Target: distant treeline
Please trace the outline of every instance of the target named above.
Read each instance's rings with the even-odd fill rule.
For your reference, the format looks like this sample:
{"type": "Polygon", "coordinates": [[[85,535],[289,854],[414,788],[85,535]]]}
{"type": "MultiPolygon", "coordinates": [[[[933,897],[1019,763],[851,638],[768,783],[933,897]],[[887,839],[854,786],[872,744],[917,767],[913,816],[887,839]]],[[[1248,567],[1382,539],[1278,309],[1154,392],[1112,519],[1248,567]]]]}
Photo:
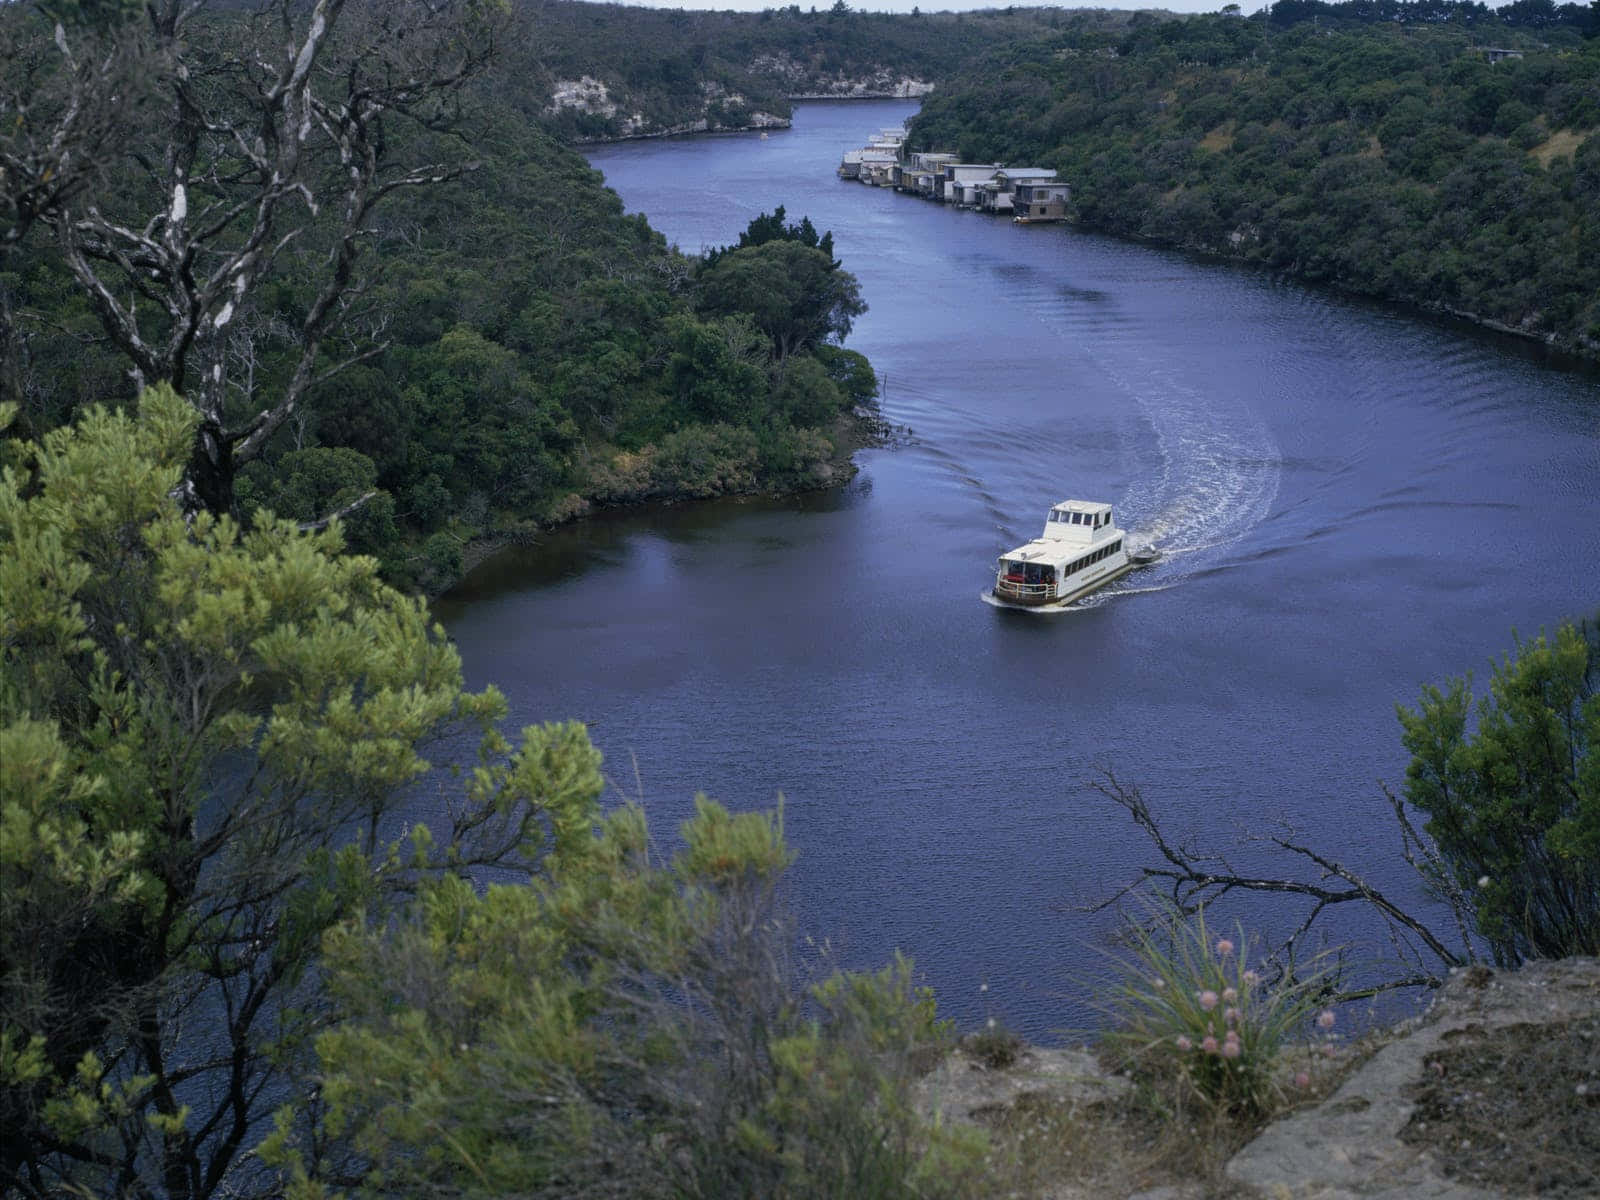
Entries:
{"type": "Polygon", "coordinates": [[[1588,38],[1600,34],[1600,4],[1593,0],[1587,5],[1569,2],[1558,6],[1551,0],[1517,0],[1494,9],[1476,0],[1344,0],[1335,4],[1321,0],[1277,0],[1270,8],[1269,19],[1274,26],[1287,27],[1303,22],[1358,25],[1381,23],[1425,24],[1454,24],[1473,28],[1480,32],[1497,27],[1524,30],[1572,29],[1588,38]]]}
{"type": "Polygon", "coordinates": [[[1357,292],[1467,315],[1547,340],[1583,355],[1600,357],[1600,41],[1558,29],[1547,48],[1528,34],[1506,29],[1495,42],[1522,55],[1492,62],[1474,34],[1448,26],[1388,24],[1329,29],[1303,21],[1288,28],[1222,15],[1135,23],[1123,37],[1074,27],[993,53],[926,101],[911,129],[915,148],[951,148],[966,159],[1053,167],[1072,185],[1076,217],[1091,228],[1260,263],[1357,292]]]}

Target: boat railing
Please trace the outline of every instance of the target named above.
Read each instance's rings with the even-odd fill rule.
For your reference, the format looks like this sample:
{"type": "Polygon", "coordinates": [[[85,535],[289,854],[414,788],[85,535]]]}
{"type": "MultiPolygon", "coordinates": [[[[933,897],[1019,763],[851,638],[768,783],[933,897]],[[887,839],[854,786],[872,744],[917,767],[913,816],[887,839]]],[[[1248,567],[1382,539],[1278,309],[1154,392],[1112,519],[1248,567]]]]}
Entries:
{"type": "Polygon", "coordinates": [[[1055,583],[1027,583],[1010,581],[1002,576],[997,579],[996,586],[997,593],[1018,597],[1050,597],[1054,591],[1055,583]]]}

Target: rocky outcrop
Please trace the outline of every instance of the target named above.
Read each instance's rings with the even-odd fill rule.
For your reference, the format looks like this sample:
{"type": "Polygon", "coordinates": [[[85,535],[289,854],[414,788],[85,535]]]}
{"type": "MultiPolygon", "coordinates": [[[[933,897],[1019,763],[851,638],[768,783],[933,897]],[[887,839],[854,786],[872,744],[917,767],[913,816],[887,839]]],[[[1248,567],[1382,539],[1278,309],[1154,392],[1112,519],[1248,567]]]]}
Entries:
{"type": "MultiPolygon", "coordinates": [[[[1052,1200],[1457,1200],[1516,1200],[1524,1196],[1569,1200],[1600,1196],[1600,958],[1570,958],[1502,972],[1472,966],[1453,975],[1424,1016],[1379,1036],[1380,1046],[1329,1095],[1270,1124],[1227,1160],[1219,1178],[1107,1189],[1063,1182],[1040,1194],[1052,1200]]],[[[955,1052],[920,1083],[918,1105],[931,1119],[994,1126],[1023,1101],[1050,1102],[1090,1120],[1119,1122],[1131,1084],[1105,1072],[1087,1050],[1024,1047],[1010,1066],[986,1067],[968,1052],[955,1052]]]]}
{"type": "Polygon", "coordinates": [[[1595,1146],[1574,1145],[1570,1129],[1553,1145],[1539,1145],[1541,1124],[1553,1133],[1572,1127],[1600,1132],[1600,1040],[1593,1029],[1600,1012],[1600,959],[1569,959],[1531,964],[1516,972],[1493,972],[1477,966],[1458,973],[1418,1024],[1377,1052],[1322,1103],[1272,1124],[1229,1161],[1225,1175],[1240,1191],[1289,1200],[1489,1200],[1522,1195],[1594,1195],[1600,1187],[1600,1162],[1595,1146]],[[1503,1047],[1522,1053],[1558,1041],[1553,1072],[1538,1086],[1518,1092],[1508,1071],[1485,1070],[1484,1057],[1503,1047]],[[1507,1107],[1494,1138],[1474,1137],[1451,1110],[1498,1100],[1507,1107]],[[1548,1178],[1538,1164],[1545,1154],[1553,1157],[1548,1178]],[[1481,1087],[1501,1090],[1499,1098],[1482,1093],[1481,1087]]]}
{"type": "Polygon", "coordinates": [[[1045,1100],[1078,1108],[1094,1106],[1123,1098],[1132,1086],[1126,1078],[1105,1074],[1087,1049],[1026,1047],[1019,1052],[1016,1061],[1002,1068],[989,1067],[962,1051],[947,1056],[934,1071],[919,1081],[916,1098],[919,1109],[932,1121],[979,1124],[1026,1098],[1045,1100]]]}
{"type": "Polygon", "coordinates": [[[919,98],[932,92],[934,84],[902,75],[888,68],[880,68],[864,74],[825,73],[817,71],[786,55],[762,55],[752,60],[749,69],[753,75],[772,79],[784,90],[790,100],[899,98],[919,98]]]}
{"type": "Polygon", "coordinates": [[[580,142],[625,140],[720,131],[788,128],[791,123],[788,117],[756,110],[751,112],[745,97],[714,82],[702,81],[698,86],[700,115],[686,121],[664,123],[639,111],[627,112],[604,81],[585,74],[576,80],[557,80],[553,86],[550,101],[544,111],[548,117],[569,111],[604,120],[608,127],[606,134],[574,139],[580,142]]]}

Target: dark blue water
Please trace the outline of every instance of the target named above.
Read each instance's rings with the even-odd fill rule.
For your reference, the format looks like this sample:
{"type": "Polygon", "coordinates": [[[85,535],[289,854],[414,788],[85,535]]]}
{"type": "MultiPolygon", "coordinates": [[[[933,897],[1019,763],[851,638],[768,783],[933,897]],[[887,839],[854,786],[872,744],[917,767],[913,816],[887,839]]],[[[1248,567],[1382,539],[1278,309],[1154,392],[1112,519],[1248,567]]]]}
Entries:
{"type": "MultiPolygon", "coordinates": [[[[912,111],[905,103],[802,105],[791,132],[626,144],[590,155],[627,203],[687,250],[733,241],[750,218],[779,204],[829,230],[871,307],[850,340],[886,377],[885,416],[914,430],[906,445],[861,453],[859,477],[842,490],[790,500],[684,507],[589,523],[483,567],[439,607],[475,682],[498,681],[518,721],[585,719],[621,790],[640,794],[666,843],[701,789],[734,807],[770,806],[783,794],[800,921],[850,965],[878,964],[899,947],[914,956],[948,1012],[969,1023],[991,1013],[1036,1037],[1093,1023],[1088,990],[1110,920],[1079,911],[1130,881],[1155,854],[1127,817],[1088,786],[1103,766],[1136,783],[1176,831],[1223,850],[1283,825],[1417,904],[1379,781],[1399,785],[1405,762],[1393,709],[1427,682],[1487,667],[1512,639],[1600,605],[1600,382],[1546,367],[1506,344],[1246,271],[1049,226],[1025,227],[835,180],[840,152],[912,111]],[[1122,525],[1156,539],[1172,556],[1082,609],[1051,617],[1001,613],[979,602],[997,554],[1038,533],[1050,503],[1070,497],[1114,501],[1122,525]]],[[[1230,907],[1254,935],[1291,927],[1280,903],[1230,907]]],[[[1387,952],[1371,925],[1338,923],[1361,957],[1387,952]]]]}

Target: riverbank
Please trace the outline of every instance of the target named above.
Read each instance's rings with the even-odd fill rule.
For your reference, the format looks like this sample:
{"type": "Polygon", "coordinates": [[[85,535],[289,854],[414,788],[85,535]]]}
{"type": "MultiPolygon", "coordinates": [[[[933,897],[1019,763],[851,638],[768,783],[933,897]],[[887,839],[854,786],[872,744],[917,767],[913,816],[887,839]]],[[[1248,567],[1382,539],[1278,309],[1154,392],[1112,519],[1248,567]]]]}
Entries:
{"type": "MultiPolygon", "coordinates": [[[[843,486],[858,473],[855,455],[859,450],[893,444],[905,432],[888,423],[875,408],[860,407],[836,419],[826,432],[832,453],[811,463],[804,474],[786,483],[756,480],[709,493],[702,487],[680,486],[676,488],[652,489],[641,479],[636,494],[619,497],[613,489],[602,495],[570,493],[558,499],[548,512],[518,528],[486,533],[461,543],[460,570],[452,578],[425,591],[430,600],[448,592],[464,577],[505,550],[537,545],[541,534],[603,515],[625,512],[643,514],[695,503],[761,497],[771,498],[808,493],[843,486]]],[[[638,469],[637,455],[632,463],[624,463],[621,475],[638,469]]]]}
{"type": "MultiPolygon", "coordinates": [[[[1026,219],[1026,223],[1060,223],[1078,229],[1168,251],[1177,251],[1201,261],[1227,263],[1264,270],[1281,278],[1316,287],[1325,287],[1340,295],[1404,310],[1414,316],[1457,327],[1465,326],[1493,333],[1542,350],[1541,361],[1560,369],[1589,371],[1600,367],[1600,340],[1578,333],[1566,338],[1558,332],[1529,325],[1517,325],[1441,302],[1425,300],[1402,293],[1385,292],[1290,266],[1273,266],[1248,252],[1186,238],[1152,235],[1107,222],[1087,220],[1079,209],[1068,204],[1026,219]]],[[[1002,178],[998,194],[993,185],[978,184],[976,201],[954,206],[998,217],[1013,217],[1013,201],[1002,178]]],[[[909,186],[893,186],[896,193],[912,198],[946,204],[938,195],[928,196],[909,186]]],[[[905,178],[914,179],[920,171],[913,162],[907,165],[895,164],[905,178]]],[[[842,176],[866,186],[891,186],[886,182],[870,183],[865,176],[842,176]]],[[[882,167],[886,179],[889,167],[882,167]]],[[[1053,173],[1046,182],[1055,182],[1053,173]]]]}

